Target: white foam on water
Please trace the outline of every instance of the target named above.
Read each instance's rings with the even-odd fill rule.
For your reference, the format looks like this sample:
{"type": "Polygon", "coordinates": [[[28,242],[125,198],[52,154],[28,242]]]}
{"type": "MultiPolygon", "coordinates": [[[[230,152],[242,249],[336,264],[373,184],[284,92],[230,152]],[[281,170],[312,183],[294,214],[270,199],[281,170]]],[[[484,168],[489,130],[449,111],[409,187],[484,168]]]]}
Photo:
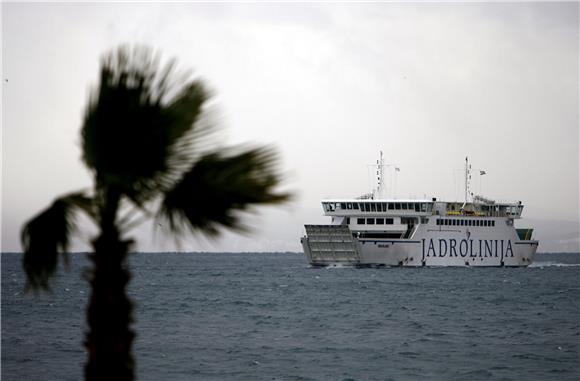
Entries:
{"type": "Polygon", "coordinates": [[[335,263],[325,266],[326,269],[338,269],[349,268],[353,268],[353,265],[341,263],[335,263]]]}
{"type": "Polygon", "coordinates": [[[580,267],[580,263],[568,263],[548,262],[534,262],[528,267],[533,268],[556,267],[580,267]]]}

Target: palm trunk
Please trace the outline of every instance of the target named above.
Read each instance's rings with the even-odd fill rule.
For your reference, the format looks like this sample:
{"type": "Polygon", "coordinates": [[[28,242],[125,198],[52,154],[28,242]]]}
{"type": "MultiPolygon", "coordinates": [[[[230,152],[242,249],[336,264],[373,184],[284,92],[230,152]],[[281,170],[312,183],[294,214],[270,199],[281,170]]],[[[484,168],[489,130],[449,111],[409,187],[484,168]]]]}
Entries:
{"type": "Polygon", "coordinates": [[[93,242],[94,253],[88,256],[94,265],[90,280],[91,290],[90,300],[87,312],[89,331],[86,336],[85,345],[88,357],[85,367],[85,377],[86,381],[107,380],[134,380],[134,363],[131,351],[134,334],[130,327],[132,320],[131,315],[132,305],[126,294],[126,287],[131,276],[125,266],[125,262],[129,249],[130,242],[122,241],[115,223],[115,218],[119,204],[120,196],[114,192],[108,192],[101,215],[101,233],[93,242]]]}

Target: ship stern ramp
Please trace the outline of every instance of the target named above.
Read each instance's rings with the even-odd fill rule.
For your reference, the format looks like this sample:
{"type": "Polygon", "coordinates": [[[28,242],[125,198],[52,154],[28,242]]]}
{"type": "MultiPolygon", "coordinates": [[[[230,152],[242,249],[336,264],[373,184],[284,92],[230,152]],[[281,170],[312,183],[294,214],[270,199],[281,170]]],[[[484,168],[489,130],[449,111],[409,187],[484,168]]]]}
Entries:
{"type": "Polygon", "coordinates": [[[343,265],[356,265],[360,263],[360,255],[357,246],[357,242],[350,229],[347,225],[305,225],[306,234],[301,240],[304,251],[310,264],[314,266],[343,265]]]}

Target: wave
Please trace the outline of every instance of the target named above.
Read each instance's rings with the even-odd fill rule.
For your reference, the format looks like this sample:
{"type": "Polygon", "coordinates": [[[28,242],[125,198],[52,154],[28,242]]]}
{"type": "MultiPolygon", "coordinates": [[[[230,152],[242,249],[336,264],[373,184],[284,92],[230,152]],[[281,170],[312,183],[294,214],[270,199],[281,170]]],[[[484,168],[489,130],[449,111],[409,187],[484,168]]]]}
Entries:
{"type": "Polygon", "coordinates": [[[569,263],[549,262],[534,262],[528,267],[533,268],[554,267],[580,267],[580,263],[569,263]]]}

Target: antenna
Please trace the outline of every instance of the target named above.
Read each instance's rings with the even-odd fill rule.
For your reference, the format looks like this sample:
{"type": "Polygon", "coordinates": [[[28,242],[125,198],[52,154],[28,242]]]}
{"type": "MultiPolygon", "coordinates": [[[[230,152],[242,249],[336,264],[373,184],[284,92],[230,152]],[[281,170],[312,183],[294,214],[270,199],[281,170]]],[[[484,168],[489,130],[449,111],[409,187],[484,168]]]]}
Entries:
{"type": "Polygon", "coordinates": [[[470,191],[471,171],[471,166],[468,161],[468,157],[466,155],[465,162],[465,203],[469,202],[468,201],[468,196],[470,195],[470,191]]]}
{"type": "Polygon", "coordinates": [[[381,149],[379,160],[377,160],[377,169],[376,173],[377,177],[377,188],[375,194],[375,198],[379,199],[380,198],[384,198],[384,190],[385,186],[384,181],[384,167],[385,167],[383,155],[383,151],[381,149]]]}
{"type": "Polygon", "coordinates": [[[379,160],[377,160],[377,164],[370,165],[368,166],[373,167],[376,165],[377,169],[376,170],[377,188],[373,190],[373,197],[376,199],[386,198],[385,175],[385,167],[393,167],[394,171],[394,175],[395,183],[394,189],[396,189],[396,176],[400,169],[396,164],[385,164],[384,159],[383,152],[381,149],[380,153],[379,160]]]}

